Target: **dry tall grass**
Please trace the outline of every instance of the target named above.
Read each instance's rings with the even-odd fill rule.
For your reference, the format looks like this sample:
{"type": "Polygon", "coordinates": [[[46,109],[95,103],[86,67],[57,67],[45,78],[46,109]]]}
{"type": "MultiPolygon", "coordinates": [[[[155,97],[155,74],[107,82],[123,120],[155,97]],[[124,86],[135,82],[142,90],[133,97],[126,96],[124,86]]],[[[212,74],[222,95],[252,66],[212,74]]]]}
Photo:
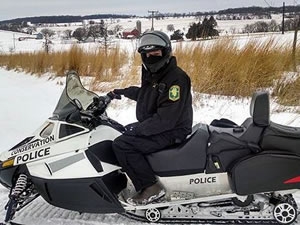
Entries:
{"type": "Polygon", "coordinates": [[[297,78],[291,82],[278,82],[274,90],[274,96],[276,96],[278,100],[279,103],[283,105],[294,106],[300,106],[300,78],[298,75],[298,78],[297,78]]]}
{"type": "Polygon", "coordinates": [[[121,69],[127,62],[127,53],[123,51],[118,47],[105,51],[105,49],[99,48],[93,52],[85,50],[77,46],[74,46],[68,51],[55,52],[48,54],[42,51],[31,53],[21,53],[5,55],[0,55],[0,66],[6,66],[7,69],[21,70],[28,73],[40,75],[44,73],[49,72],[59,76],[64,76],[67,71],[74,70],[83,75],[93,76],[98,81],[110,81],[118,77],[121,69]]]}
{"type": "MultiPolygon", "coordinates": [[[[191,77],[194,91],[204,93],[237,96],[249,96],[255,91],[259,89],[268,89],[273,90],[273,95],[277,96],[281,103],[293,105],[300,105],[300,78],[295,79],[291,82],[280,82],[284,71],[290,71],[293,67],[292,54],[292,45],[280,45],[272,39],[264,42],[256,41],[250,41],[241,48],[233,39],[227,38],[221,38],[210,45],[201,42],[189,47],[183,47],[186,45],[177,46],[174,52],[178,61],[178,65],[184,69],[191,77]]],[[[95,78],[93,88],[102,88],[101,83],[108,83],[112,86],[108,88],[125,87],[134,84],[138,84],[140,79],[141,61],[139,54],[135,53],[131,55],[117,47],[108,51],[101,48],[96,49],[93,51],[87,51],[77,46],[73,46],[69,51],[56,52],[48,54],[44,52],[10,54],[8,55],[0,55],[0,66],[5,66],[9,69],[22,70],[26,72],[39,75],[48,72],[61,76],[68,70],[76,70],[79,74],[91,76],[95,78]]],[[[300,52],[298,46],[297,51],[297,62],[299,65],[300,59],[300,52]]]]}
{"type": "Polygon", "coordinates": [[[228,95],[241,96],[250,96],[256,89],[269,88],[274,85],[274,80],[278,80],[284,71],[288,71],[292,67],[291,56],[291,48],[278,44],[272,39],[262,43],[257,41],[249,41],[244,47],[240,48],[234,40],[230,39],[219,39],[214,45],[208,46],[200,42],[197,46],[185,48],[181,47],[176,49],[175,54],[178,60],[178,64],[189,74],[192,80],[194,90],[204,93],[228,95]]]}

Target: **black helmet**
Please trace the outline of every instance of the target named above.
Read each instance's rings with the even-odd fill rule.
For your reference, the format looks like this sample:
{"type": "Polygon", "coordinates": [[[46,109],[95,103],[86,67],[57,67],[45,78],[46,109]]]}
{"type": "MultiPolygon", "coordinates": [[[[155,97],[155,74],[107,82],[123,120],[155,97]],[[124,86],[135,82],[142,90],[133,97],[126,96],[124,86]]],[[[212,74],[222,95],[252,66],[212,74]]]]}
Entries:
{"type": "Polygon", "coordinates": [[[171,56],[172,49],[170,40],[168,36],[168,35],[163,32],[159,31],[150,31],[145,33],[141,36],[141,37],[139,41],[138,48],[138,52],[141,53],[142,59],[144,65],[150,72],[155,73],[161,69],[166,63],[168,63],[171,56]],[[158,61],[153,62],[149,62],[147,59],[146,54],[148,52],[154,51],[155,50],[162,50],[162,56],[160,60],[158,61]]]}

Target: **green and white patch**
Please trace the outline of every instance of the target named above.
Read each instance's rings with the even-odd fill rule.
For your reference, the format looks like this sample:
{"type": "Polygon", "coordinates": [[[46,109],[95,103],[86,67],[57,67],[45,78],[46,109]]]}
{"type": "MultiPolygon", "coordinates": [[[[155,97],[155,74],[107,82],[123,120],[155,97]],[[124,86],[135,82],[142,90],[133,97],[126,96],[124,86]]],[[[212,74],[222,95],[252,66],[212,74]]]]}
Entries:
{"type": "Polygon", "coordinates": [[[180,86],[176,85],[174,85],[170,87],[169,92],[169,99],[173,101],[176,101],[180,99],[180,86]]]}

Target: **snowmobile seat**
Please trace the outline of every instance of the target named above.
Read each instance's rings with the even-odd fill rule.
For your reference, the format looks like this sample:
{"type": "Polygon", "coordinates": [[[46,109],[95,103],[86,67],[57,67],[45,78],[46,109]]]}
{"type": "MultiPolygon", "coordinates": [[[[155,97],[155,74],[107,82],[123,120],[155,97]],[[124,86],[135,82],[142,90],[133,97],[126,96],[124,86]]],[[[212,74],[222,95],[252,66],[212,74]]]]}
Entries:
{"type": "Polygon", "coordinates": [[[211,133],[215,131],[219,133],[224,133],[222,132],[228,133],[236,137],[240,138],[244,140],[256,140],[253,142],[257,142],[260,137],[261,133],[260,131],[264,128],[270,125],[270,111],[269,96],[267,92],[255,92],[252,97],[250,105],[250,113],[251,117],[247,118],[240,126],[225,127],[221,127],[209,126],[209,129],[211,133]]]}
{"type": "Polygon", "coordinates": [[[262,149],[265,150],[278,150],[291,152],[300,155],[300,127],[295,127],[287,126],[271,122],[269,126],[265,129],[262,139],[261,144],[262,149]]]}
{"type": "Polygon", "coordinates": [[[249,143],[258,144],[261,138],[261,136],[266,127],[270,126],[270,109],[269,96],[268,92],[255,92],[253,95],[250,105],[250,113],[251,117],[245,120],[240,126],[245,128],[245,132],[240,137],[240,139],[249,143]]]}
{"type": "Polygon", "coordinates": [[[257,92],[253,94],[250,106],[250,113],[251,117],[247,118],[238,128],[217,128],[212,126],[208,127],[211,133],[209,141],[208,156],[206,172],[208,173],[227,172],[233,162],[247,155],[259,153],[261,149],[259,145],[263,131],[269,126],[270,122],[270,115],[269,96],[267,92],[257,92]]]}
{"type": "Polygon", "coordinates": [[[171,146],[170,148],[159,151],[148,155],[147,159],[153,170],[157,175],[162,177],[171,176],[175,176],[191,174],[200,173],[204,172],[206,163],[207,145],[209,134],[207,125],[199,123],[193,127],[193,132],[187,138],[184,142],[178,145],[171,146]]]}

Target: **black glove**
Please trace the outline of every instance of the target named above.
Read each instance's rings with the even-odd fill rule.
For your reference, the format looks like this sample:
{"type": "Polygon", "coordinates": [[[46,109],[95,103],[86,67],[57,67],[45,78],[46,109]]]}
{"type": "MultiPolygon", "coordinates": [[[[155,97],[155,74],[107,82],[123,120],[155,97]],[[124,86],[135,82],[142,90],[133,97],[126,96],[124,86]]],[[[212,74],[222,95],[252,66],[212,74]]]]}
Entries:
{"type": "Polygon", "coordinates": [[[115,91],[109,91],[111,92],[107,93],[107,95],[111,100],[116,99],[121,99],[121,95],[114,92],[115,91]]]}
{"type": "Polygon", "coordinates": [[[116,94],[120,95],[124,95],[125,93],[125,89],[115,89],[112,91],[116,94]]]}
{"type": "Polygon", "coordinates": [[[114,89],[114,90],[109,92],[107,95],[108,96],[112,99],[110,100],[117,99],[121,99],[121,95],[124,95],[124,90],[126,89],[114,89]]]}
{"type": "MultiPolygon", "coordinates": [[[[107,96],[100,96],[98,97],[94,97],[93,100],[93,107],[90,109],[94,109],[95,115],[100,115],[105,112],[106,109],[111,100],[111,98],[107,96]]],[[[88,109],[90,107],[89,105],[88,109]]]]}
{"type": "Polygon", "coordinates": [[[124,135],[133,136],[138,136],[139,134],[137,124],[139,123],[132,123],[134,124],[129,124],[124,127],[124,131],[123,133],[124,135]]]}

